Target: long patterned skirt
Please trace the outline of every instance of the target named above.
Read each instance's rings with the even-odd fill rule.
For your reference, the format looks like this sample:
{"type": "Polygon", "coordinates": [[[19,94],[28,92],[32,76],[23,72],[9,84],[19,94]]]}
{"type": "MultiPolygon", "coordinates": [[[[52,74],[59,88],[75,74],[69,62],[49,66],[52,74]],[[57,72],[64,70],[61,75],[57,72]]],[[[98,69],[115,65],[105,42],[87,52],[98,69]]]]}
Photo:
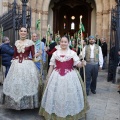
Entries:
{"type": "Polygon", "coordinates": [[[86,95],[85,90],[84,84],[77,70],[72,70],[72,71],[67,73],[65,76],[61,76],[58,72],[54,70],[51,75],[49,79],[48,83],[46,87],[42,98],[41,105],[39,113],[39,115],[44,116],[46,120],[77,120],[85,116],[87,110],[89,109],[89,105],[88,104],[86,95]]]}
{"type": "Polygon", "coordinates": [[[39,77],[39,73],[33,61],[29,60],[23,60],[23,62],[21,63],[18,62],[18,60],[14,60],[12,63],[8,73],[4,81],[3,86],[3,104],[5,104],[5,107],[12,109],[20,110],[23,109],[29,109],[38,108],[39,106],[39,98],[38,94],[39,82],[40,78],[39,77]]]}

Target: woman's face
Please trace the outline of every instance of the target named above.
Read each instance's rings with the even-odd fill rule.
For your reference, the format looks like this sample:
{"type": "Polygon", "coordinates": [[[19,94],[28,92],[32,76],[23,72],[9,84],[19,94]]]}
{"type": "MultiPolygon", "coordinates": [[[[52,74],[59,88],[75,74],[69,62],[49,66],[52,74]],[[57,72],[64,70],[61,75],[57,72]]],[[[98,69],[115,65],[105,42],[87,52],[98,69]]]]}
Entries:
{"type": "Polygon", "coordinates": [[[62,49],[67,49],[69,44],[68,39],[66,37],[62,37],[60,41],[61,50],[62,49]]]}
{"type": "Polygon", "coordinates": [[[19,30],[19,33],[20,37],[25,38],[27,35],[27,29],[23,27],[19,30]]]}

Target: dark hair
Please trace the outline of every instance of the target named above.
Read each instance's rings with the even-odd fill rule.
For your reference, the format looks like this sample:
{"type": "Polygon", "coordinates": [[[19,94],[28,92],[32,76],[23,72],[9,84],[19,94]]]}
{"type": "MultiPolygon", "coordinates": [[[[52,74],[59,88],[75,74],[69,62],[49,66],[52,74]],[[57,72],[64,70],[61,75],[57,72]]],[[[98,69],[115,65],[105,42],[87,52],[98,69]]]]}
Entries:
{"type": "Polygon", "coordinates": [[[69,37],[65,35],[66,36],[61,37],[61,39],[65,37],[65,39],[66,37],[69,43],[69,37]]]}
{"type": "Polygon", "coordinates": [[[18,29],[21,30],[21,28],[26,28],[28,34],[28,29],[24,26],[22,26],[18,29]]]}

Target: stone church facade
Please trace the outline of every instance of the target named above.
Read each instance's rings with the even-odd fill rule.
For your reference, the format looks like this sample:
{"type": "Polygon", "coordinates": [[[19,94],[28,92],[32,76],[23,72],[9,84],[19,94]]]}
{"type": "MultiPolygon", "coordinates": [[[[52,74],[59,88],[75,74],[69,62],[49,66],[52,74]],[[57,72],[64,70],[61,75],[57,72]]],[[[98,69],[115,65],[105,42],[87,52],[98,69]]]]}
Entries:
{"type": "MultiPolygon", "coordinates": [[[[87,15],[83,22],[83,24],[85,20],[85,24],[87,30],[86,35],[99,35],[99,37],[105,37],[109,42],[110,33],[111,15],[111,9],[115,7],[116,3],[115,0],[28,0],[30,1],[26,4],[29,6],[31,6],[32,10],[32,14],[31,29],[32,32],[39,32],[35,30],[35,26],[36,22],[40,16],[41,22],[41,27],[42,35],[46,34],[46,32],[48,24],[51,26],[51,30],[53,33],[57,33],[58,31],[62,34],[61,24],[65,24],[63,20],[63,23],[58,23],[62,20],[59,19],[61,19],[59,15],[61,10],[63,11],[63,16],[64,14],[64,6],[66,5],[70,7],[65,10],[70,9],[71,11],[74,7],[78,6],[79,7],[75,9],[81,10],[81,12],[76,11],[76,13],[81,14],[83,14],[83,17],[85,18],[84,15],[85,11],[88,10],[87,12],[88,16],[87,15]],[[63,10],[62,8],[61,6],[63,6],[63,10]],[[56,11],[57,9],[57,13],[56,11]]],[[[11,2],[12,4],[14,0],[0,0],[0,16],[7,12],[11,6],[11,2]]],[[[22,5],[21,0],[16,0],[16,1],[21,8],[22,10],[22,5]]],[[[78,21],[80,20],[76,20],[77,27],[78,26],[79,26],[78,21]]],[[[67,32],[69,32],[68,30],[67,32]]],[[[68,15],[69,17],[69,14],[68,15]]]]}

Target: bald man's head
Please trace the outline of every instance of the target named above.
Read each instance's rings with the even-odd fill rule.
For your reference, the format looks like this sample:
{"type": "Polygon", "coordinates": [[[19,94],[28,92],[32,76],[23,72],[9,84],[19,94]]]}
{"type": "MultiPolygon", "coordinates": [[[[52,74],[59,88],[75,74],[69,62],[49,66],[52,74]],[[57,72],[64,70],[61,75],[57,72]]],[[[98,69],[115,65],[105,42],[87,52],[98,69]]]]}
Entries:
{"type": "Polygon", "coordinates": [[[35,33],[33,33],[32,35],[32,39],[35,43],[38,39],[38,35],[35,33]]]}

